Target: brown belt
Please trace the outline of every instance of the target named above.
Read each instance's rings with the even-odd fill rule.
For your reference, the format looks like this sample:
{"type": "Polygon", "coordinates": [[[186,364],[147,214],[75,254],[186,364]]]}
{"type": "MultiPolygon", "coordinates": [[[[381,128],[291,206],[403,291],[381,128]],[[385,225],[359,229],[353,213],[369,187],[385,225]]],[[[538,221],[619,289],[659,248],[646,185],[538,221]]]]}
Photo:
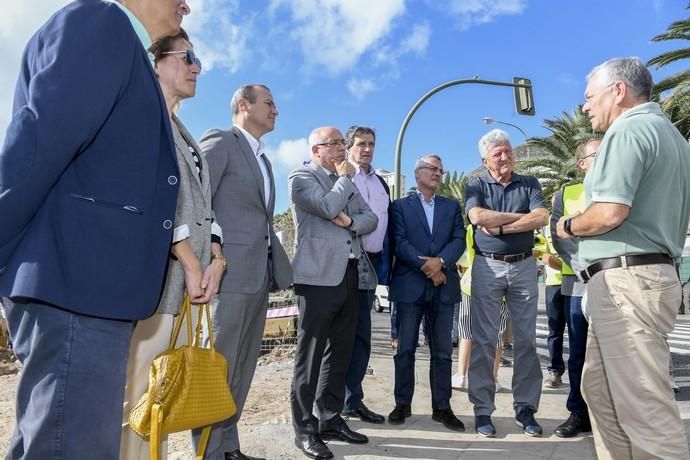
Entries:
{"type": "Polygon", "coordinates": [[[658,264],[664,264],[675,265],[674,261],[669,255],[658,253],[643,254],[632,255],[608,258],[600,260],[590,265],[579,273],[585,283],[591,279],[595,274],[603,270],[631,266],[658,264]]]}
{"type": "Polygon", "coordinates": [[[509,263],[514,263],[525,259],[532,256],[532,252],[528,252],[517,254],[501,254],[485,253],[476,249],[475,253],[484,257],[509,263]]]}

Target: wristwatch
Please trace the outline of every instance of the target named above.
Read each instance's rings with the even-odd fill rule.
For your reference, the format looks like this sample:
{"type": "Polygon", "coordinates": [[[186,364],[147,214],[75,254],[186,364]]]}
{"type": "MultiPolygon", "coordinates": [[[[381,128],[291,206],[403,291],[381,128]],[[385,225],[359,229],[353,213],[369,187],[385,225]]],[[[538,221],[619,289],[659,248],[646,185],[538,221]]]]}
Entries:
{"type": "Polygon", "coordinates": [[[570,235],[574,237],[576,236],[573,232],[571,228],[572,222],[572,218],[568,218],[564,220],[564,231],[570,235]]]}
{"type": "Polygon", "coordinates": [[[222,264],[223,268],[223,271],[226,271],[228,266],[227,261],[223,253],[222,252],[218,252],[216,253],[212,253],[211,257],[211,261],[215,260],[219,260],[222,264]]]}
{"type": "Polygon", "coordinates": [[[446,266],[446,263],[444,259],[443,258],[439,256],[439,260],[441,261],[442,265],[445,269],[446,266]]]}

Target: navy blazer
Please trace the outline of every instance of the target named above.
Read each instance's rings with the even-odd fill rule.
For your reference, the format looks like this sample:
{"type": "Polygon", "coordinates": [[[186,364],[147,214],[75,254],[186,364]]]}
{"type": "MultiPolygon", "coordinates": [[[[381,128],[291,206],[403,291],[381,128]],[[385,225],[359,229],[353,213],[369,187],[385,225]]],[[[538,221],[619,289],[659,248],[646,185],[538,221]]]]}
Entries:
{"type": "Polygon", "coordinates": [[[456,263],[465,249],[465,230],[459,201],[435,195],[433,232],[430,232],[426,217],[419,198],[415,192],[392,203],[391,225],[396,259],[393,269],[389,299],[396,302],[412,303],[422,298],[427,284],[431,282],[421,270],[424,261],[418,256],[441,256],[446,263],[445,274],[448,283],[440,286],[442,303],[455,303],[460,301],[461,296],[456,263]]]}
{"type": "Polygon", "coordinates": [[[166,106],[150,61],[127,16],[116,4],[107,1],[79,0],[60,10],[31,38],[24,52],[14,100],[13,115],[0,156],[0,295],[25,297],[49,303],[73,312],[106,318],[130,320],[142,319],[152,314],[160,297],[172,235],[178,188],[178,169],[166,106]]]}

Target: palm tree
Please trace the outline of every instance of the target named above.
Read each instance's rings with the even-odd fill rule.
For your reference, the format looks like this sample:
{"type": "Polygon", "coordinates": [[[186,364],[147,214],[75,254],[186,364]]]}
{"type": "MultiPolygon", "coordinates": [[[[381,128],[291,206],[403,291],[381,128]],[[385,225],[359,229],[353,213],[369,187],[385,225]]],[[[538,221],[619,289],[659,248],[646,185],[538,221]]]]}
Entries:
{"type": "MultiPolygon", "coordinates": [[[[654,87],[652,94],[653,99],[660,100],[662,108],[681,132],[685,138],[690,138],[690,70],[683,70],[659,81],[654,87]]],[[[665,32],[652,38],[652,42],[658,42],[674,40],[690,40],[690,18],[674,22],[668,26],[665,32]]],[[[656,70],[673,63],[690,57],[690,48],[686,47],[660,54],[649,61],[647,66],[655,66],[656,70]]],[[[685,8],[690,10],[690,5],[685,8]]]]}
{"type": "Polygon", "coordinates": [[[580,104],[572,114],[565,112],[559,117],[552,119],[546,119],[544,123],[547,130],[551,132],[551,136],[540,138],[530,138],[527,142],[530,147],[543,153],[528,160],[521,160],[517,162],[516,169],[520,172],[537,177],[542,185],[545,197],[549,200],[554,193],[568,183],[582,181],[582,174],[576,164],[575,157],[575,152],[579,143],[593,135],[591,124],[589,118],[583,111],[580,104]]]}
{"type": "Polygon", "coordinates": [[[462,172],[458,173],[456,170],[453,174],[446,174],[443,181],[436,190],[436,194],[442,196],[458,200],[461,204],[464,203],[464,190],[469,178],[462,172]]]}

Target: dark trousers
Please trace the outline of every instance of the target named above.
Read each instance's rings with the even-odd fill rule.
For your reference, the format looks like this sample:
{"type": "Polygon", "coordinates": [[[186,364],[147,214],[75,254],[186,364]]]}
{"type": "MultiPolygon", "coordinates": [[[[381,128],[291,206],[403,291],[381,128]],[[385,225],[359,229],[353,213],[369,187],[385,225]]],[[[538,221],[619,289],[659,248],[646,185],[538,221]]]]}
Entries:
{"type": "Polygon", "coordinates": [[[568,410],[584,419],[588,419],[588,412],[587,405],[581,393],[581,385],[582,373],[584,365],[588,330],[588,325],[587,321],[582,313],[581,306],[582,297],[570,296],[564,296],[564,300],[566,307],[569,343],[568,373],[570,384],[570,389],[566,405],[568,410]]]}
{"type": "Polygon", "coordinates": [[[361,408],[364,395],[362,384],[370,358],[371,348],[371,311],[374,295],[374,290],[358,290],[359,306],[356,331],[350,364],[346,379],[344,408],[349,411],[353,411],[361,408]]]}
{"type": "Polygon", "coordinates": [[[16,395],[16,426],[6,454],[6,459],[92,459],[117,460],[119,456],[126,369],[133,323],[84,316],[37,302],[25,301],[12,301],[3,297],[3,304],[15,352],[19,360],[23,365],[16,395]]]}
{"type": "Polygon", "coordinates": [[[415,354],[417,346],[420,324],[425,313],[428,317],[429,335],[429,345],[431,358],[429,376],[432,395],[432,408],[436,410],[450,408],[451,384],[452,349],[451,330],[454,307],[452,303],[442,303],[440,297],[440,289],[436,288],[429,282],[422,298],[413,303],[396,302],[398,321],[398,334],[399,344],[394,358],[395,368],[395,387],[394,392],[396,404],[410,404],[414,395],[415,373],[415,354]]]}
{"type": "Polygon", "coordinates": [[[552,372],[563,374],[565,370],[565,364],[563,358],[563,341],[567,318],[565,307],[564,297],[561,293],[561,285],[556,286],[546,286],[545,292],[546,298],[546,308],[548,320],[549,332],[547,341],[549,352],[551,362],[547,369],[552,372]]]}
{"type": "Polygon", "coordinates": [[[336,286],[295,285],[295,292],[299,297],[299,323],[293,380],[290,394],[293,424],[296,434],[314,434],[321,430],[329,429],[338,419],[338,415],[343,405],[346,376],[351,358],[358,313],[358,276],[356,264],[350,263],[340,284],[336,286]],[[318,419],[311,414],[315,404],[318,419]]]}

